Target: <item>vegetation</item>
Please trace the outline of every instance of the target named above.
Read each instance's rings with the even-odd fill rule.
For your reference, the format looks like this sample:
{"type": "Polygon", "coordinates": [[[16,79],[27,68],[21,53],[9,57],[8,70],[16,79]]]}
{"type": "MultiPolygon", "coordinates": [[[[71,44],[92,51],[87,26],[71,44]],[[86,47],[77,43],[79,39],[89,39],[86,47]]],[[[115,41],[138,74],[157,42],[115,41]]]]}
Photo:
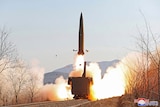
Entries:
{"type": "Polygon", "coordinates": [[[140,30],[139,32],[139,36],[137,39],[138,49],[134,55],[134,61],[131,59],[125,59],[124,63],[125,63],[127,71],[128,72],[125,72],[126,83],[125,94],[128,99],[132,99],[132,102],[134,99],[141,98],[146,98],[150,100],[157,101],[159,101],[160,99],[160,46],[160,39],[158,36],[160,35],[157,35],[153,34],[151,29],[146,20],[144,16],[146,28],[144,33],[143,34],[140,30]]]}
{"type": "MultiPolygon", "coordinates": [[[[126,81],[125,88],[125,95],[124,95],[119,99],[120,98],[115,98],[116,102],[117,102],[115,106],[119,103],[120,103],[121,107],[133,107],[135,106],[134,101],[134,99],[141,97],[147,98],[147,99],[159,101],[160,99],[160,49],[159,44],[160,46],[160,41],[159,35],[156,35],[152,33],[152,31],[149,26],[145,19],[145,23],[146,27],[144,34],[140,31],[137,33],[139,33],[139,37],[137,39],[138,49],[132,58],[130,57],[126,57],[126,58],[122,60],[123,65],[125,65],[124,68],[124,72],[126,81]]],[[[41,98],[40,93],[40,89],[43,85],[39,83],[40,79],[37,74],[33,73],[34,72],[32,68],[28,66],[19,58],[15,48],[14,44],[8,41],[8,38],[9,34],[5,29],[1,29],[0,32],[0,106],[4,106],[16,104],[26,103],[39,101],[46,100],[46,99],[41,98]]],[[[97,104],[97,101],[93,103],[97,104]]],[[[100,105],[105,105],[105,103],[103,104],[100,105]]]]}
{"type": "Polygon", "coordinates": [[[2,106],[24,103],[39,101],[40,101],[40,97],[38,95],[41,85],[37,82],[40,81],[38,75],[34,73],[33,69],[28,66],[19,58],[15,48],[14,44],[8,41],[9,34],[5,29],[1,29],[0,32],[0,106],[2,106]]]}

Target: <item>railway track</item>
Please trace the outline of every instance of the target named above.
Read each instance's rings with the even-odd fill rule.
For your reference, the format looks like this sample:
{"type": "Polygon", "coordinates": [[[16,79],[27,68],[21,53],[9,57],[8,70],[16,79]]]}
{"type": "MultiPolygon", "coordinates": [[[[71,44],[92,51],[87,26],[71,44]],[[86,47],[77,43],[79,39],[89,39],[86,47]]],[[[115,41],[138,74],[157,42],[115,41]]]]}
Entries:
{"type": "Polygon", "coordinates": [[[14,105],[4,106],[7,107],[78,107],[88,103],[90,102],[92,102],[86,99],[80,99],[78,100],[73,100],[59,101],[50,101],[40,102],[32,103],[22,104],[14,105]]]}

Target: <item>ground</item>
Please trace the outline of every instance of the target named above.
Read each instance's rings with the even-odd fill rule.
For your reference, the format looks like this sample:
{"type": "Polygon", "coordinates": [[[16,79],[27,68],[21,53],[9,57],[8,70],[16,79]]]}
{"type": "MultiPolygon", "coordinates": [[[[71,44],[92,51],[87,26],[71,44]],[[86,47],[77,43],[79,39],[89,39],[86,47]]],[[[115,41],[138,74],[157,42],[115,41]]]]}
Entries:
{"type": "Polygon", "coordinates": [[[129,96],[122,96],[118,97],[115,97],[104,99],[99,100],[95,101],[90,101],[86,99],[71,100],[63,101],[53,101],[41,102],[37,103],[25,104],[10,106],[11,107],[136,107],[136,104],[133,103],[133,99],[129,96]]]}
{"type": "Polygon", "coordinates": [[[119,106],[120,102],[119,104],[119,98],[121,97],[112,97],[114,98],[105,99],[94,101],[89,103],[83,104],[85,105],[77,106],[78,107],[121,107],[119,106]]]}

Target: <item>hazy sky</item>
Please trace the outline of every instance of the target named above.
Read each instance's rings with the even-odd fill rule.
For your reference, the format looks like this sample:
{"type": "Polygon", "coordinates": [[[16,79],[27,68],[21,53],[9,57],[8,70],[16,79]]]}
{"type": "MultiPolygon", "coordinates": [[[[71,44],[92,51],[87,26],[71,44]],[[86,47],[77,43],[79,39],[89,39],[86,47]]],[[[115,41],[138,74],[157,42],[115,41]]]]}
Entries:
{"type": "Polygon", "coordinates": [[[96,62],[101,61],[107,61],[115,59],[120,59],[124,57],[135,48],[135,41],[134,37],[139,35],[138,34],[137,26],[140,30],[144,31],[145,23],[144,25],[144,20],[139,10],[141,10],[145,16],[152,29],[153,33],[160,33],[160,0],[0,0],[0,28],[5,27],[10,33],[10,40],[15,44],[19,54],[21,58],[28,62],[36,59],[46,70],[46,72],[65,66],[74,62],[74,57],[76,52],[73,52],[73,49],[77,49],[78,45],[78,39],[79,21],[80,13],[83,12],[84,23],[85,45],[85,49],[89,49],[89,52],[85,54],[85,60],[90,61],[96,62]]]}

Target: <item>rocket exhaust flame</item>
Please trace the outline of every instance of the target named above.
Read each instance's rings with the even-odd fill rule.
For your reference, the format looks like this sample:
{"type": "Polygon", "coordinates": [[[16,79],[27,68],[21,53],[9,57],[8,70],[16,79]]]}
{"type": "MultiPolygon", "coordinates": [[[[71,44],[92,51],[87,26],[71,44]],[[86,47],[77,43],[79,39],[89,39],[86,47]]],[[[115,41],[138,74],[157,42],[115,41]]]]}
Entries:
{"type": "MultiPolygon", "coordinates": [[[[93,78],[93,82],[94,84],[90,86],[91,95],[89,97],[90,100],[94,100],[107,98],[115,96],[122,96],[120,95],[124,94],[125,86],[123,74],[122,65],[121,63],[117,64],[116,67],[111,67],[107,69],[105,74],[104,74],[103,78],[100,77],[102,77],[101,73],[101,69],[100,69],[98,64],[96,63],[91,63],[87,66],[86,67],[86,77],[91,77],[93,78]]],[[[79,68],[80,67],[75,67],[78,68],[73,70],[69,75],[69,76],[74,77],[81,77],[83,73],[83,67],[79,68]]],[[[79,63],[78,62],[79,60],[83,56],[77,55],[77,58],[75,62],[79,63]]]]}
{"type": "MultiPolygon", "coordinates": [[[[88,98],[91,100],[94,100],[107,98],[117,96],[121,96],[123,93],[124,95],[125,86],[125,82],[123,74],[125,70],[122,68],[124,67],[123,63],[118,63],[115,67],[111,67],[106,70],[106,72],[102,79],[101,70],[98,64],[96,63],[88,63],[90,64],[86,66],[86,77],[92,77],[93,79],[93,85],[90,86],[90,91],[91,93],[88,98]]],[[[57,78],[55,82],[55,84],[49,84],[44,86],[42,90],[44,92],[41,94],[48,97],[46,98],[52,101],[60,101],[64,100],[73,99],[73,95],[71,93],[71,86],[66,82],[69,80],[65,80],[62,76],[58,78],[57,78]]],[[[81,65],[80,67],[79,63],[83,64],[84,59],[82,55],[77,55],[77,57],[75,63],[75,67],[71,73],[70,71],[69,77],[82,77],[83,73],[84,65],[81,65]]]]}
{"type": "Polygon", "coordinates": [[[76,57],[74,65],[74,70],[78,71],[79,70],[83,70],[84,64],[84,56],[82,55],[76,55],[76,57]]]}
{"type": "MultiPolygon", "coordinates": [[[[101,79],[101,71],[97,63],[91,63],[88,65],[86,65],[85,70],[86,70],[85,75],[83,75],[84,69],[84,40],[83,21],[83,17],[81,12],[80,20],[79,33],[78,48],[78,52],[75,61],[73,70],[69,75],[70,78],[68,80],[63,80],[65,79],[60,77],[60,80],[64,81],[62,82],[64,83],[57,83],[52,86],[52,90],[54,91],[54,94],[50,94],[49,100],[59,100],[69,99],[73,98],[73,95],[71,95],[71,88],[73,85],[71,86],[70,82],[76,83],[71,80],[75,77],[78,77],[73,80],[78,81],[80,76],[80,80],[83,79],[89,80],[90,83],[91,81],[87,78],[91,78],[92,81],[93,79],[93,84],[89,85],[89,89],[87,84],[86,88],[87,87],[86,89],[90,91],[89,95],[89,97],[87,93],[87,98],[91,100],[94,100],[107,98],[115,96],[119,96],[123,94],[124,94],[124,83],[123,72],[121,68],[121,64],[119,64],[114,68],[109,68],[101,79]],[[67,81],[69,81],[68,82],[70,85],[67,85],[67,81]],[[56,96],[56,98],[57,99],[54,99],[55,97],[52,96],[56,96]],[[75,80],[76,79],[78,80],[75,80]]],[[[81,81],[80,84],[80,85],[84,85],[81,81]]],[[[83,98],[85,97],[81,96],[79,96],[83,98]]]]}
{"type": "MultiPolygon", "coordinates": [[[[84,39],[83,22],[83,17],[81,12],[80,18],[79,35],[79,45],[77,58],[75,62],[76,62],[75,64],[74,71],[70,73],[69,77],[81,77],[81,76],[83,73],[83,71],[86,72],[86,77],[89,77],[93,78],[93,82],[94,84],[90,87],[91,95],[88,97],[93,100],[94,99],[100,99],[105,98],[112,97],[112,95],[120,95],[124,93],[123,90],[124,92],[123,82],[125,81],[120,80],[122,76],[122,71],[119,71],[120,69],[113,68],[112,71],[108,71],[106,73],[102,79],[101,78],[101,70],[100,70],[98,65],[96,64],[90,64],[90,66],[89,67],[85,67],[87,68],[86,71],[83,70],[84,66],[84,39]],[[113,84],[111,86],[111,80],[113,84]],[[114,91],[112,93],[112,90],[116,90],[114,91]],[[76,71],[78,72],[75,72],[76,71]],[[118,89],[119,88],[121,89],[118,89]]],[[[111,68],[109,69],[111,70],[111,68]]]]}

